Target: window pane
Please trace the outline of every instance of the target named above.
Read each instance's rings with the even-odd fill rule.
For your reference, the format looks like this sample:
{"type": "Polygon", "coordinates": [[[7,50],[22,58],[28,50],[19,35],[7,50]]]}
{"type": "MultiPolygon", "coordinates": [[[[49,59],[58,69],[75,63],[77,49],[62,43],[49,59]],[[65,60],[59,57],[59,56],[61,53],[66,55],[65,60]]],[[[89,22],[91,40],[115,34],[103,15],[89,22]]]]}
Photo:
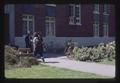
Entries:
{"type": "Polygon", "coordinates": [[[46,22],[46,35],[50,34],[49,33],[49,22],[46,22]]]}
{"type": "Polygon", "coordinates": [[[95,4],[94,7],[94,11],[100,12],[99,11],[99,4],[95,4]]]}
{"type": "Polygon", "coordinates": [[[51,26],[51,31],[52,33],[50,34],[54,35],[54,23],[52,21],[51,26]]]}
{"type": "Polygon", "coordinates": [[[104,13],[108,13],[107,14],[110,12],[110,6],[107,4],[105,4],[104,7],[104,13]]]}
{"type": "Polygon", "coordinates": [[[27,19],[27,16],[23,15],[23,18],[26,19],[27,19]]]}
{"type": "Polygon", "coordinates": [[[81,16],[78,14],[80,14],[79,9],[79,7],[75,7],[75,16],[77,17],[81,16]]]}
{"type": "Polygon", "coordinates": [[[74,16],[74,5],[69,5],[69,16],[74,16]]]}
{"type": "Polygon", "coordinates": [[[104,29],[104,36],[108,36],[108,24],[105,24],[103,25],[104,29]]]}
{"type": "Polygon", "coordinates": [[[33,33],[33,22],[31,21],[29,21],[29,31],[33,33]]]}
{"type": "Polygon", "coordinates": [[[76,18],[76,23],[80,23],[80,17],[78,18],[76,18]]]}
{"type": "Polygon", "coordinates": [[[27,21],[23,21],[23,33],[24,35],[27,34],[27,21]]]}
{"type": "Polygon", "coordinates": [[[29,16],[29,19],[33,19],[33,16],[29,16]]]}
{"type": "Polygon", "coordinates": [[[94,25],[93,23],[94,32],[94,36],[99,36],[99,25],[100,24],[96,23],[94,25]]]}

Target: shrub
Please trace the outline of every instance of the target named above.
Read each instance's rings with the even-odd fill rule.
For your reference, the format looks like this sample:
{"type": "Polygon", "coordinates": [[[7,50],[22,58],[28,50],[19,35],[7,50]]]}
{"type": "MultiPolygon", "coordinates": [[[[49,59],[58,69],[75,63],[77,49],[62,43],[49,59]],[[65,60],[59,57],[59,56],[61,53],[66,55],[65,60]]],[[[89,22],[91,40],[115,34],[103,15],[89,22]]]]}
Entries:
{"type": "Polygon", "coordinates": [[[29,63],[32,65],[38,65],[39,63],[36,58],[33,57],[29,57],[29,63]]]}
{"type": "Polygon", "coordinates": [[[32,57],[28,56],[24,56],[24,53],[22,54],[23,56],[18,56],[19,52],[19,51],[14,49],[13,47],[9,46],[6,45],[5,48],[5,68],[7,69],[10,67],[8,66],[17,67],[31,67],[31,65],[38,65],[39,63],[36,58],[35,58],[31,56],[32,57]]]}
{"type": "Polygon", "coordinates": [[[73,58],[77,60],[86,61],[92,61],[96,62],[101,61],[106,58],[108,58],[110,60],[115,59],[115,41],[114,41],[112,42],[111,42],[107,44],[101,43],[97,46],[91,47],[83,47],[82,45],[82,48],[80,48],[75,45],[73,48],[74,49],[67,49],[66,53],[69,53],[69,56],[75,56],[71,58],[73,58]]]}
{"type": "Polygon", "coordinates": [[[17,51],[13,49],[13,48],[9,46],[5,46],[5,62],[9,63],[11,65],[17,64],[19,62],[19,58],[20,57],[16,56],[17,51]]]}

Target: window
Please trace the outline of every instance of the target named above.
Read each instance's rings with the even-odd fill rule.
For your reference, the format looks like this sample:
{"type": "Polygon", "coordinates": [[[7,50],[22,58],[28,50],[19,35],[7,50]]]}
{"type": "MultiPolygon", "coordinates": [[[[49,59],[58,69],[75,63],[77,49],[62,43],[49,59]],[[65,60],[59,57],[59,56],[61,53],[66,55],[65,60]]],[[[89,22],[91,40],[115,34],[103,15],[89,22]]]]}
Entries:
{"type": "Polygon", "coordinates": [[[105,4],[104,7],[104,13],[102,14],[106,15],[109,15],[110,11],[110,6],[107,4],[105,4]]]}
{"type": "Polygon", "coordinates": [[[99,23],[95,23],[93,24],[94,36],[97,37],[99,36],[99,23]]]}
{"type": "Polygon", "coordinates": [[[99,23],[99,15],[98,14],[94,14],[94,21],[95,23],[99,23]]]}
{"type": "Polygon", "coordinates": [[[45,22],[46,26],[45,24],[46,28],[46,36],[55,36],[55,17],[52,17],[46,16],[46,21],[45,22]]]}
{"type": "Polygon", "coordinates": [[[69,24],[74,24],[75,23],[74,19],[75,21],[74,17],[75,19],[75,8],[74,4],[71,4],[69,7],[69,15],[70,13],[69,18],[70,19],[69,24]]]}
{"type": "Polygon", "coordinates": [[[32,15],[23,15],[22,19],[23,21],[23,35],[27,35],[25,34],[32,32],[33,34],[34,30],[34,16],[32,15]]]}
{"type": "Polygon", "coordinates": [[[93,14],[94,12],[93,17],[93,21],[94,23],[93,24],[94,36],[97,37],[99,36],[99,4],[95,4],[94,6],[94,10],[93,14]]]}
{"type": "Polygon", "coordinates": [[[94,6],[94,10],[93,13],[98,14],[99,14],[99,4],[95,4],[94,6]]]}
{"type": "Polygon", "coordinates": [[[103,25],[104,31],[104,37],[108,37],[108,24],[104,23],[103,25]]]}
{"type": "Polygon", "coordinates": [[[80,5],[70,4],[69,7],[69,24],[74,25],[81,25],[81,6],[80,5]]]}
{"type": "Polygon", "coordinates": [[[81,18],[80,15],[81,17],[80,13],[81,15],[80,10],[80,5],[76,5],[75,10],[76,23],[76,25],[80,25],[81,23],[81,18]]]}
{"type": "Polygon", "coordinates": [[[74,9],[74,5],[72,4],[70,5],[69,6],[69,15],[70,17],[74,16],[74,12],[72,12],[76,9],[74,9]]]}

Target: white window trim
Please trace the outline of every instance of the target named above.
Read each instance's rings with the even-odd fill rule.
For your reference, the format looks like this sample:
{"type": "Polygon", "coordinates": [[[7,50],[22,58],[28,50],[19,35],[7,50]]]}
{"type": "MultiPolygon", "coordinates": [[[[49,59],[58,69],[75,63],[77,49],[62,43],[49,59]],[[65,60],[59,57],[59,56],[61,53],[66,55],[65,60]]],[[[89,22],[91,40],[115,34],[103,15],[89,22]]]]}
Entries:
{"type": "Polygon", "coordinates": [[[76,5],[76,7],[79,7],[79,15],[80,13],[79,17],[75,18],[80,20],[78,21],[80,22],[76,22],[76,25],[82,25],[81,22],[81,5],[76,5]]]}
{"type": "MultiPolygon", "coordinates": [[[[28,22],[31,21],[33,22],[33,33],[35,29],[35,21],[34,23],[35,18],[34,15],[24,14],[23,15],[23,16],[27,16],[27,18],[22,18],[23,21],[27,21],[27,30],[28,30],[28,25],[29,27],[28,23],[29,24],[28,22]],[[30,16],[34,17],[31,19],[28,17],[30,16]]],[[[23,34],[23,37],[27,35],[23,34]]]]}
{"type": "Polygon", "coordinates": [[[82,25],[81,22],[81,5],[70,4],[70,6],[73,6],[73,16],[69,17],[69,24],[72,25],[82,25]],[[75,23],[75,19],[74,20],[75,16],[75,7],[79,7],[79,12],[80,16],[75,18],[77,19],[80,19],[78,20],[80,21],[75,23]],[[73,21],[70,20],[74,19],[73,20],[73,21]]]}
{"type": "Polygon", "coordinates": [[[96,14],[100,14],[100,8],[99,4],[95,4],[94,4],[94,8],[93,13],[96,14]],[[96,5],[98,6],[98,11],[95,10],[96,5]]]}
{"type": "Polygon", "coordinates": [[[103,12],[103,15],[111,15],[105,12],[103,12]]]}
{"type": "Polygon", "coordinates": [[[75,24],[74,21],[74,16],[70,16],[72,17],[69,17],[69,23],[70,25],[74,25],[75,24]],[[72,20],[73,20],[73,21],[72,22],[72,20]]]}
{"type": "Polygon", "coordinates": [[[51,6],[56,7],[56,5],[54,4],[44,4],[47,6],[51,6]]]}
{"type": "Polygon", "coordinates": [[[110,7],[108,6],[110,5],[107,4],[103,5],[104,10],[103,14],[105,15],[109,15],[110,14],[106,11],[105,10],[105,6],[106,6],[110,7]]]}
{"type": "MultiPolygon", "coordinates": [[[[53,35],[50,35],[46,32],[45,31],[46,37],[50,36],[55,37],[56,33],[55,30],[56,32],[55,28],[56,29],[55,17],[52,17],[46,16],[46,18],[51,19],[49,18],[54,18],[54,20],[45,20],[45,24],[46,22],[50,23],[54,23],[54,31],[53,35]]],[[[46,28],[46,23],[45,26],[46,28]]]]}
{"type": "Polygon", "coordinates": [[[55,18],[56,17],[52,17],[46,16],[46,18],[50,18],[48,19],[53,18],[54,18],[54,20],[46,20],[46,22],[55,22],[55,18]]]}
{"type": "Polygon", "coordinates": [[[76,22],[76,25],[82,25],[81,22],[81,21],[80,16],[79,18],[75,18],[80,20],[79,22],[76,22]]]}
{"type": "Polygon", "coordinates": [[[109,25],[107,24],[103,24],[103,29],[104,27],[103,31],[104,29],[103,33],[104,31],[104,37],[108,37],[109,31],[109,25]]]}
{"type": "Polygon", "coordinates": [[[96,24],[95,22],[93,25],[93,31],[94,29],[93,33],[94,32],[94,37],[99,37],[99,30],[99,23],[96,24]],[[95,33],[96,30],[95,24],[98,25],[98,32],[96,32],[95,33]],[[96,33],[97,33],[98,33],[97,35],[96,33]]]}
{"type": "Polygon", "coordinates": [[[73,11],[73,16],[69,16],[69,24],[71,25],[75,25],[74,16],[75,18],[75,5],[74,4],[70,4],[70,6],[73,6],[73,10],[72,13],[73,11]],[[72,20],[73,20],[73,21],[72,22],[72,20]]]}

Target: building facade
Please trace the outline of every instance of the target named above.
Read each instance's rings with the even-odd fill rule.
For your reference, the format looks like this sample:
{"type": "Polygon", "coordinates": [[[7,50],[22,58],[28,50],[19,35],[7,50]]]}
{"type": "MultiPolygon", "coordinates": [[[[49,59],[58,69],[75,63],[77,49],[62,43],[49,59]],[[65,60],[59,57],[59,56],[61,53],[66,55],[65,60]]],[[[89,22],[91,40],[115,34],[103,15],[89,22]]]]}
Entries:
{"type": "Polygon", "coordinates": [[[79,43],[79,45],[87,46],[90,45],[95,45],[100,43],[102,42],[106,43],[115,40],[115,9],[114,5],[106,4],[17,4],[13,5],[6,5],[5,8],[5,15],[6,19],[5,23],[7,23],[7,20],[9,20],[8,22],[9,26],[4,26],[9,28],[6,29],[9,34],[5,37],[10,40],[6,43],[12,43],[21,47],[25,47],[25,43],[24,39],[26,34],[30,32],[41,31],[43,35],[45,44],[48,46],[52,46],[51,45],[56,48],[60,48],[64,47],[66,42],[71,39],[79,43]]]}

